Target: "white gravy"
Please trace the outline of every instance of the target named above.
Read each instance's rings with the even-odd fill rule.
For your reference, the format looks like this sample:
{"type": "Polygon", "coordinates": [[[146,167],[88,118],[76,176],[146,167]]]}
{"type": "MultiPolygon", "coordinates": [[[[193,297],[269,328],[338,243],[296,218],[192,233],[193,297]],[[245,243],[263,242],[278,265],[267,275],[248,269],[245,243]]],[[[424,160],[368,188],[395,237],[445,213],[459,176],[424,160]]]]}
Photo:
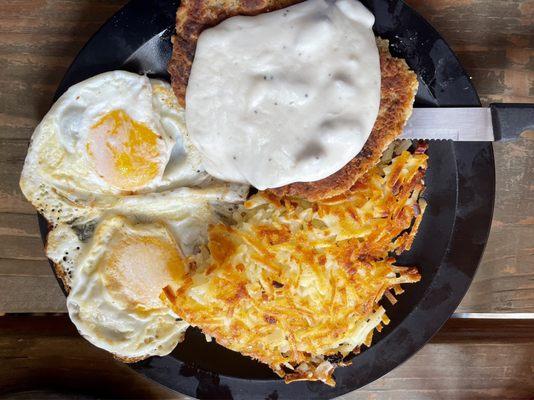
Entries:
{"type": "Polygon", "coordinates": [[[380,98],[380,71],[378,51],[372,29],[374,17],[358,0],[309,0],[288,8],[252,17],[239,16],[228,19],[200,34],[186,94],[186,124],[192,140],[200,151],[208,173],[223,180],[250,184],[261,190],[303,181],[314,181],[327,177],[340,169],[361,150],[371,131],[378,113],[380,98]]]}

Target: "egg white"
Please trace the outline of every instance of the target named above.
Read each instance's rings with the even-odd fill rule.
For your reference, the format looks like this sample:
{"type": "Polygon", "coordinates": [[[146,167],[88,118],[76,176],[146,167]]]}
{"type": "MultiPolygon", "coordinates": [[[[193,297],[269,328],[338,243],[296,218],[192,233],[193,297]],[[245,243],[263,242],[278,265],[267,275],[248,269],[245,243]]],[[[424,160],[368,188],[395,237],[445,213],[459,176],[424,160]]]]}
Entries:
{"type": "MultiPolygon", "coordinates": [[[[109,282],[109,258],[115,255],[109,252],[120,251],[114,241],[133,238],[153,238],[172,244],[174,240],[163,224],[135,224],[123,217],[110,217],[101,222],[96,229],[90,243],[82,249],[81,254],[76,257],[79,267],[67,300],[69,316],[81,334],[91,343],[112,353],[121,360],[129,362],[137,361],[153,355],[167,355],[182,340],[188,324],[180,320],[158,297],[163,288],[153,287],[146,288],[144,292],[135,291],[127,282],[113,282],[113,288],[109,282]],[[146,291],[152,296],[148,300],[146,291]]],[[[150,269],[155,265],[147,265],[143,270],[133,272],[139,274],[139,286],[150,284],[141,279],[151,275],[150,269]]],[[[174,249],[181,258],[181,252],[177,246],[174,249]]],[[[144,254],[150,259],[151,254],[144,254]]],[[[121,278],[120,273],[116,280],[121,278]]]]}
{"type": "Polygon", "coordinates": [[[125,71],[113,71],[96,76],[71,87],[52,107],[34,132],[21,177],[20,186],[25,196],[52,224],[90,218],[95,209],[109,208],[118,198],[147,193],[160,192],[186,186],[209,187],[214,180],[205,171],[201,163],[199,154],[191,143],[185,129],[184,111],[178,104],[169,84],[125,71]],[[156,177],[137,190],[125,190],[115,187],[98,171],[89,149],[89,133],[101,117],[115,110],[122,110],[137,123],[142,124],[160,135],[157,142],[158,155],[157,164],[160,171],[156,177]]]}
{"type": "Polygon", "coordinates": [[[197,253],[203,244],[207,243],[207,230],[209,225],[219,222],[228,217],[243,200],[246,194],[245,187],[238,185],[229,185],[220,182],[206,187],[196,188],[180,188],[163,192],[132,196],[116,199],[105,208],[92,211],[70,223],[61,223],[54,226],[47,236],[46,256],[56,265],[56,269],[67,289],[70,288],[72,280],[76,276],[79,264],[79,256],[84,253],[84,249],[91,245],[95,229],[107,218],[119,215],[139,223],[152,223],[157,222],[165,225],[170,231],[183,254],[189,256],[197,253]]]}
{"type": "MultiPolygon", "coordinates": [[[[148,235],[161,236],[162,232],[172,238],[178,251],[185,257],[197,257],[207,241],[208,225],[217,223],[233,214],[244,195],[241,186],[233,188],[222,183],[203,188],[180,188],[168,191],[120,198],[107,209],[100,210],[85,221],[78,219],[73,224],[59,223],[48,234],[46,254],[53,262],[69,294],[67,305],[70,317],[82,335],[93,344],[111,352],[124,361],[136,361],[150,356],[168,354],[181,340],[188,325],[176,320],[177,316],[166,307],[141,314],[134,309],[120,304],[102,281],[97,261],[111,251],[110,244],[116,234],[148,235]]],[[[147,281],[146,288],[151,287],[147,281]]]]}
{"type": "Polygon", "coordinates": [[[149,268],[139,270],[139,285],[111,290],[103,278],[106,270],[105,258],[118,250],[111,245],[117,235],[137,237],[149,234],[173,242],[177,252],[186,257],[197,257],[207,240],[208,226],[227,218],[245,198],[249,186],[218,181],[206,173],[197,150],[192,144],[185,128],[184,111],[178,104],[169,84],[124,71],[115,71],[96,76],[71,87],[54,105],[35,130],[22,173],[20,183],[23,193],[49,222],[50,230],[47,239],[46,254],[53,263],[69,294],[67,304],[70,316],[82,335],[95,345],[111,352],[124,361],[136,361],[152,355],[167,355],[182,339],[187,326],[162,303],[158,307],[132,304],[131,298],[151,295],[156,303],[161,301],[154,296],[162,289],[142,280],[151,272],[149,268]],[[125,190],[117,187],[107,176],[103,176],[88,145],[90,132],[102,118],[117,110],[128,116],[130,123],[140,125],[159,135],[156,143],[158,174],[137,190],[125,190]]]}

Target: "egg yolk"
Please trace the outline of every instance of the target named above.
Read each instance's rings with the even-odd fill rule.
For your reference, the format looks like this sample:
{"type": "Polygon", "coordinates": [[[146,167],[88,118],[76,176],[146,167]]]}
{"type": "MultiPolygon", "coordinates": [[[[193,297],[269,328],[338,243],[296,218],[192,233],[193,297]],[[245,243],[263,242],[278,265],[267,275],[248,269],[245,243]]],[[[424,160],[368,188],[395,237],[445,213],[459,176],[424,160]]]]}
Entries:
{"type": "Polygon", "coordinates": [[[184,274],[184,265],[181,253],[174,242],[170,238],[145,236],[128,236],[119,232],[120,237],[115,237],[110,244],[107,254],[103,259],[99,267],[102,273],[104,283],[111,295],[116,299],[126,304],[130,307],[140,310],[148,310],[161,307],[162,303],[159,297],[163,288],[173,283],[180,282],[184,274]]]}
{"type": "Polygon", "coordinates": [[[122,190],[135,190],[144,186],[153,180],[159,173],[161,156],[158,142],[162,138],[147,126],[134,120],[123,110],[115,110],[106,114],[96,123],[91,127],[87,147],[87,151],[97,173],[108,183],[122,190]]]}

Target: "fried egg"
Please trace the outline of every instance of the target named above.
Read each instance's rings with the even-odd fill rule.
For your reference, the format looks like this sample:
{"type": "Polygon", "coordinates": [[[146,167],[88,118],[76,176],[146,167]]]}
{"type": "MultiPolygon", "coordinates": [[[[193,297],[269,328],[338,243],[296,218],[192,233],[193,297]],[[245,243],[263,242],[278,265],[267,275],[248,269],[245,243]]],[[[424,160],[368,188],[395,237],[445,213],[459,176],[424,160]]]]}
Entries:
{"type": "Polygon", "coordinates": [[[183,256],[170,231],[162,223],[136,224],[123,217],[114,216],[103,220],[95,230],[90,244],[78,258],[79,267],[67,300],[67,306],[70,318],[84,337],[93,344],[110,352],[123,361],[132,362],[140,360],[152,355],[165,355],[171,352],[182,339],[188,324],[180,320],[159,298],[163,287],[180,282],[188,269],[183,256]]]}
{"type": "Polygon", "coordinates": [[[24,194],[41,213],[53,224],[80,218],[91,219],[92,209],[107,207],[118,198],[138,194],[168,190],[179,187],[209,185],[212,179],[202,167],[198,153],[190,142],[185,129],[183,109],[179,106],[169,84],[125,71],[115,71],[101,74],[72,86],[64,95],[60,97],[35,130],[22,173],[20,185],[24,194]]]}
{"type": "Polygon", "coordinates": [[[195,259],[207,240],[209,226],[223,221],[235,212],[238,201],[243,200],[240,193],[227,189],[225,184],[204,188],[181,188],[166,192],[127,197],[116,202],[113,208],[102,211],[96,219],[70,224],[62,223],[55,226],[48,234],[46,252],[69,293],[67,304],[70,316],[82,335],[93,344],[111,352],[124,361],[135,361],[154,355],[168,354],[181,339],[187,325],[175,320],[177,316],[160,304],[159,296],[162,288],[179,282],[184,268],[188,268],[182,259],[195,259]]]}
{"type": "Polygon", "coordinates": [[[209,225],[221,222],[228,218],[235,210],[238,204],[242,203],[246,194],[245,187],[225,184],[221,182],[215,182],[209,186],[200,188],[180,188],[163,192],[131,196],[117,199],[105,209],[94,210],[83,218],[80,217],[71,223],[62,223],[55,225],[47,236],[46,255],[55,264],[57,274],[61,277],[66,288],[69,289],[80,265],[80,255],[84,253],[94,240],[94,232],[105,219],[117,215],[124,216],[137,223],[160,223],[168,229],[183,254],[189,256],[196,254],[202,245],[207,242],[209,225]]]}
{"type": "Polygon", "coordinates": [[[46,252],[69,294],[67,304],[70,316],[82,335],[95,345],[111,352],[124,361],[136,361],[152,355],[167,355],[182,338],[187,325],[159,300],[162,288],[179,280],[185,266],[182,259],[199,253],[201,244],[206,242],[208,225],[219,222],[234,211],[235,204],[244,200],[249,187],[218,181],[206,173],[185,129],[183,110],[178,104],[170,86],[166,83],[123,71],[115,71],[96,76],[71,87],[54,105],[35,130],[22,173],[20,185],[24,194],[49,222],[46,252]]]}
{"type": "Polygon", "coordinates": [[[96,76],[71,87],[54,105],[36,129],[25,162],[20,183],[22,191],[53,228],[47,239],[47,255],[56,265],[56,269],[68,289],[78,264],[77,258],[86,246],[99,222],[109,216],[122,215],[143,222],[163,222],[174,232],[175,238],[184,254],[191,254],[198,245],[206,240],[208,223],[215,222],[214,207],[224,209],[232,203],[242,201],[247,191],[245,186],[225,183],[214,179],[206,173],[197,150],[191,143],[185,127],[183,108],[179,106],[169,84],[125,71],[113,71],[96,76]]]}

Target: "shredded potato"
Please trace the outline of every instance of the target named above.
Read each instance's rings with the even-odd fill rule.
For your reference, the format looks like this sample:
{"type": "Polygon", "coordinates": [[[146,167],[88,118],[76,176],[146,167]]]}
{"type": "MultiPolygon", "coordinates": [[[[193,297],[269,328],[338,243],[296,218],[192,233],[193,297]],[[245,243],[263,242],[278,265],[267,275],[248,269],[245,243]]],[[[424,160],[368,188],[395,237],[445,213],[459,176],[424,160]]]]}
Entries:
{"type": "Polygon", "coordinates": [[[386,152],[388,159],[384,159],[344,194],[314,203],[294,198],[280,198],[270,193],[260,192],[252,196],[234,216],[236,222],[232,225],[219,224],[210,227],[208,250],[191,262],[192,268],[186,279],[178,287],[166,287],[162,296],[179,316],[192,325],[200,327],[204,333],[222,345],[265,363],[288,382],[300,380],[319,380],[334,386],[332,374],[336,367],[346,365],[343,360],[352,352],[357,353],[362,345],[370,346],[374,329],[380,331],[389,320],[379,302],[385,296],[394,304],[396,295],[402,293],[401,284],[417,282],[421,278],[416,268],[396,266],[392,255],[409,249],[423,215],[425,204],[420,197],[428,158],[419,147],[412,155],[404,146],[400,153],[386,152]]]}

